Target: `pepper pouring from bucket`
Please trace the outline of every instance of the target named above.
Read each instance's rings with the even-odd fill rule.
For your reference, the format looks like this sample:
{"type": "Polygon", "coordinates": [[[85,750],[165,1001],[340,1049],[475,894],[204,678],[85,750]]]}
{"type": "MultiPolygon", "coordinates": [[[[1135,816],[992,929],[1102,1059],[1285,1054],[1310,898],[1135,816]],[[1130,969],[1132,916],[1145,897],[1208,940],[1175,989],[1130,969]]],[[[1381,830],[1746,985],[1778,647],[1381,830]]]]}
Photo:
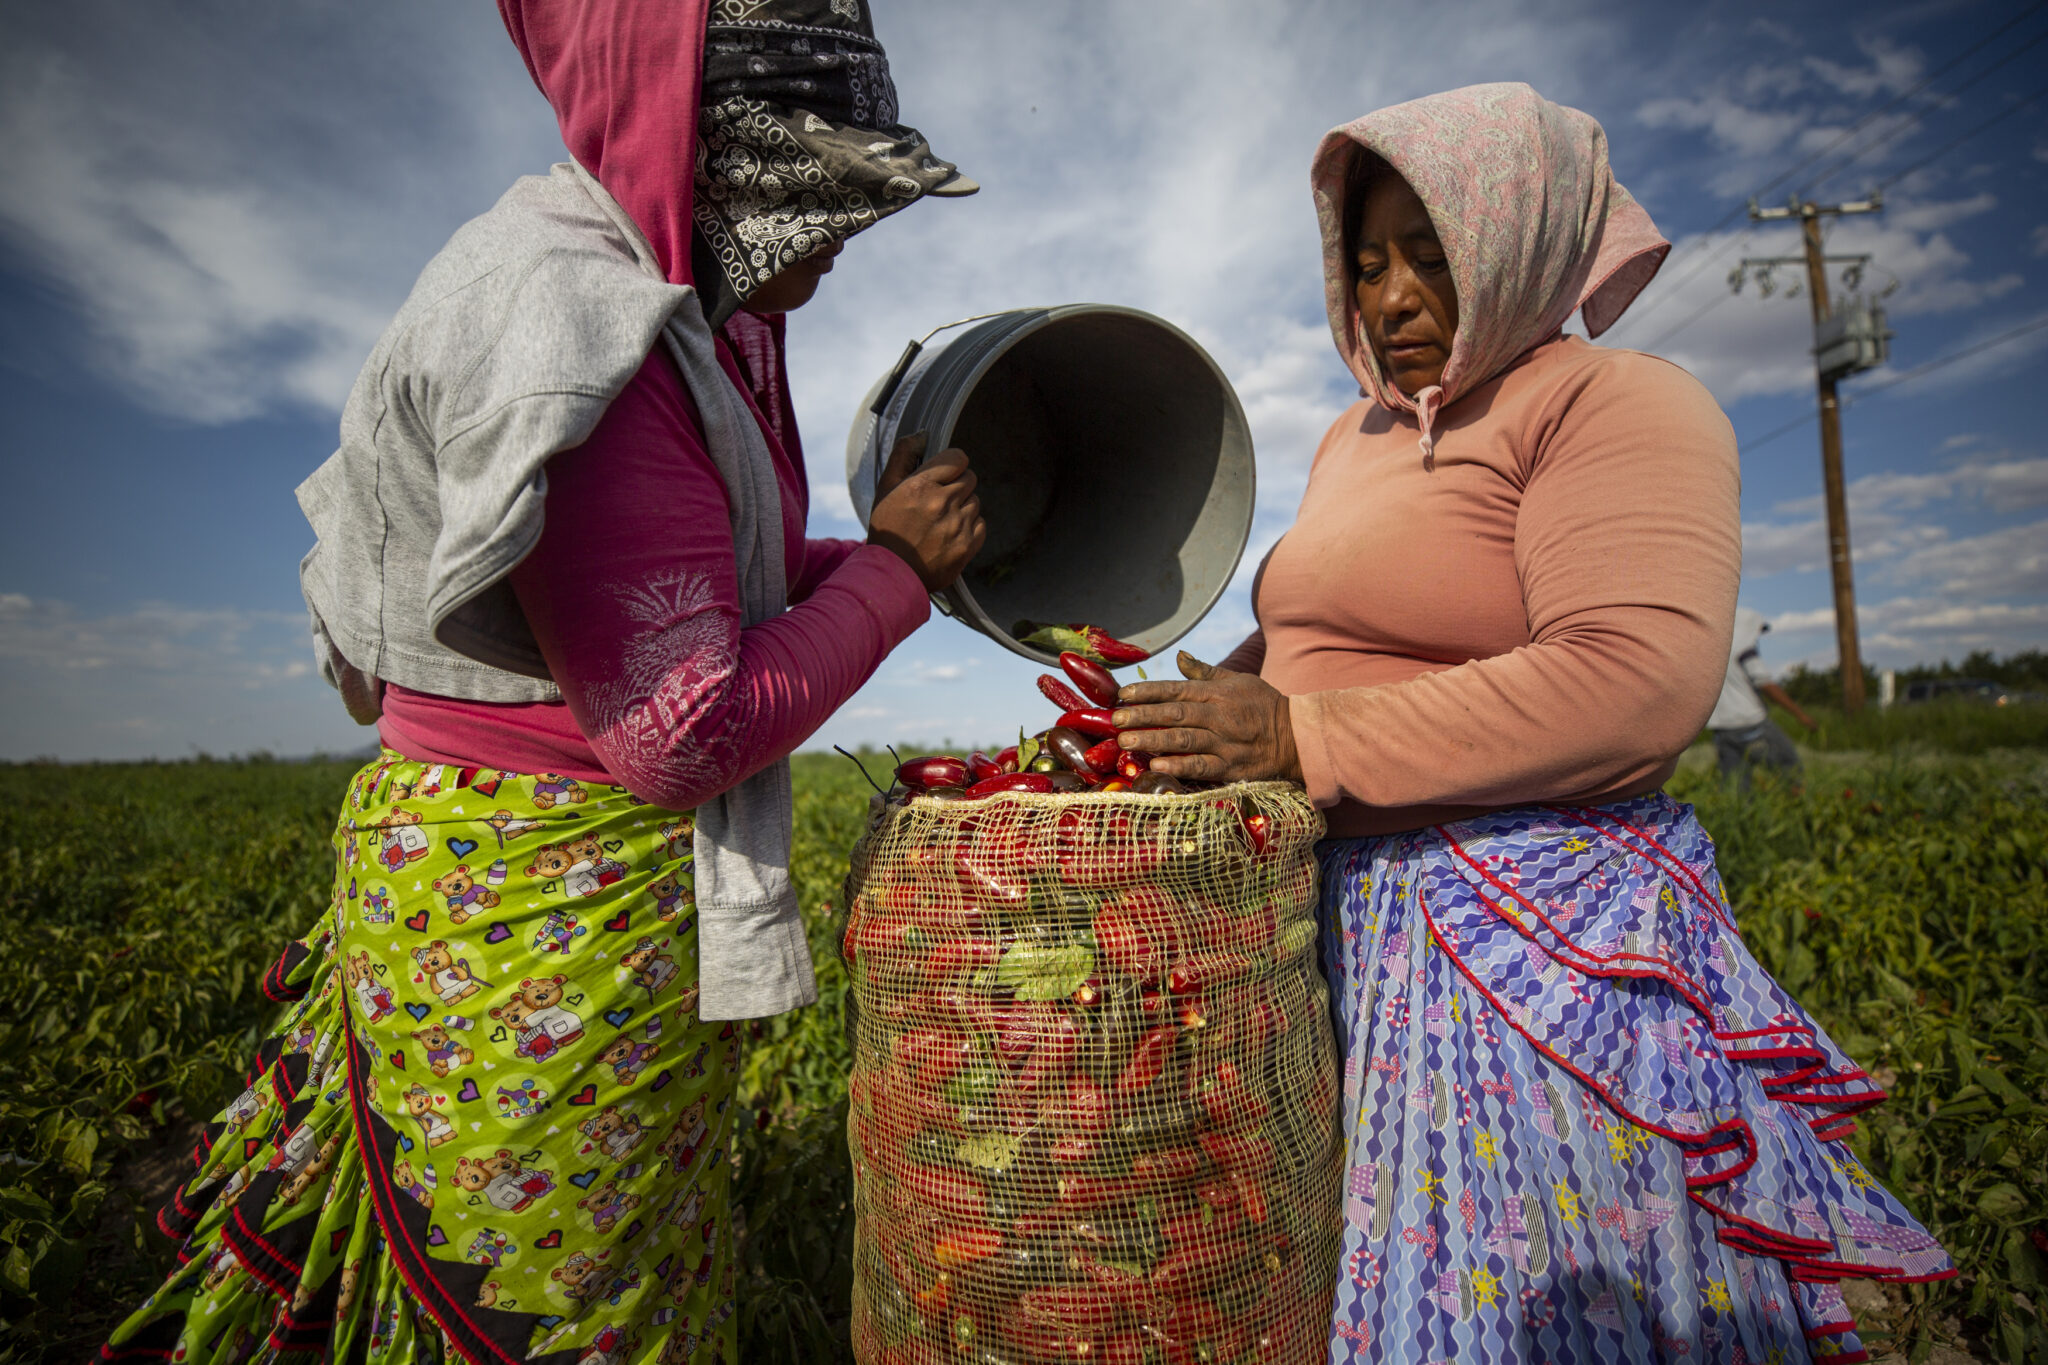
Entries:
{"type": "Polygon", "coordinates": [[[884,459],[899,437],[924,431],[930,451],[960,446],[973,462],[989,536],[956,585],[933,596],[942,611],[1022,656],[1051,665],[1065,649],[1090,654],[1112,665],[1128,661],[1064,639],[1085,624],[1143,654],[1158,654],[1193,628],[1226,590],[1248,538],[1254,501],[1253,449],[1242,407],[1220,368],[1189,336],[1149,313],[1111,305],[1077,304],[970,318],[940,344],[913,343],[864,400],[847,445],[848,486],[857,515],[867,524],[884,459]],[[1138,520],[1106,488],[1144,488],[1147,514],[1138,520]]]}

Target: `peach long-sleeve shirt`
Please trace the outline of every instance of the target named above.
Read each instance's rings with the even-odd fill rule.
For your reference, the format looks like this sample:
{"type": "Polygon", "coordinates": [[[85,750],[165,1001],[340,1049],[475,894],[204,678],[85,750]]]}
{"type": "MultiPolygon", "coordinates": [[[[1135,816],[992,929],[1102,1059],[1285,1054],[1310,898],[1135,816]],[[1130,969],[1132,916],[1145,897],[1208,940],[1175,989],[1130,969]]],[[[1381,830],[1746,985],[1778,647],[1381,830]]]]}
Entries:
{"type": "Polygon", "coordinates": [[[1317,452],[1297,521],[1273,550],[1253,590],[1260,631],[1231,656],[1289,696],[1306,786],[1338,838],[1387,833],[1530,802],[1598,803],[1659,787],[1711,711],[1725,668],[1740,570],[1739,469],[1731,427],[1707,391],[1682,369],[1648,356],[1561,336],[1531,349],[1516,365],[1438,414],[1433,461],[1424,461],[1414,417],[1361,400],[1330,428],[1317,452]]]}

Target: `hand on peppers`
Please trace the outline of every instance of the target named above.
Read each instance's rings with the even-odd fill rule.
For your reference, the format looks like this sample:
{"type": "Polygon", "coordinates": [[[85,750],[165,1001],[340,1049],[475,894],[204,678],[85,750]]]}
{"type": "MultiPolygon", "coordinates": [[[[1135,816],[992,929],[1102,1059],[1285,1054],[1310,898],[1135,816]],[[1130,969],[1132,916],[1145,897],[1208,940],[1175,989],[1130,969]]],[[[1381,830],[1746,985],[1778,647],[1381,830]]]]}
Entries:
{"type": "Polygon", "coordinates": [[[977,481],[962,450],[948,449],[920,465],[928,441],[921,431],[897,441],[877,485],[875,505],[870,517],[868,542],[890,550],[906,562],[930,591],[937,592],[951,586],[984,542],[986,530],[975,491],[977,481]]]}
{"type": "Polygon", "coordinates": [[[1152,681],[1124,685],[1113,718],[1122,748],[1152,754],[1151,770],[1178,778],[1204,781],[1301,780],[1302,772],[1291,726],[1288,698],[1256,676],[1215,668],[1182,651],[1177,658],[1186,682],[1152,681]]]}

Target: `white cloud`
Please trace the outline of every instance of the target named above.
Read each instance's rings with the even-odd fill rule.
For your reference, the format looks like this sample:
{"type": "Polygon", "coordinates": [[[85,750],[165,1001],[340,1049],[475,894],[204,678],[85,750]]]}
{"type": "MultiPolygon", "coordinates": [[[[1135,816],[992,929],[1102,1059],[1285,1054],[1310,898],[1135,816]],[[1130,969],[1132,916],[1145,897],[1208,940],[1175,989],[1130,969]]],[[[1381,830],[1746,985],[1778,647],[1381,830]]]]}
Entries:
{"type": "Polygon", "coordinates": [[[1646,101],[1637,109],[1637,117],[1649,127],[1705,131],[1724,147],[1751,157],[1779,149],[1803,127],[1805,120],[1793,113],[1767,111],[1747,106],[1723,95],[1709,95],[1698,97],[1667,97],[1646,101]]]}
{"type": "Polygon", "coordinates": [[[312,49],[280,61],[263,46],[281,35],[200,9],[176,12],[81,2],[74,27],[20,10],[0,27],[0,244],[73,301],[88,337],[84,359],[146,408],[192,422],[221,423],[297,409],[334,412],[426,255],[458,222],[487,206],[516,171],[546,165],[553,139],[544,104],[501,79],[518,62],[500,33],[482,50],[473,39],[496,28],[494,17],[433,7],[385,17],[383,37],[420,43],[410,65],[434,52],[435,76],[349,124],[355,147],[333,147],[335,132],[307,111],[374,102],[396,56],[360,27],[333,31],[336,15],[299,14],[286,31],[312,49]],[[233,70],[233,81],[196,82],[193,70],[233,70]],[[433,137],[421,138],[409,120],[432,118],[433,137]]]}
{"type": "MultiPolygon", "coordinates": [[[[1804,293],[1804,265],[1777,266],[1771,272],[1771,294],[1766,296],[1753,269],[1739,293],[1731,292],[1730,273],[1744,258],[1802,257],[1798,228],[1790,225],[1730,230],[1681,238],[1659,276],[1603,343],[1653,350],[1690,370],[1727,407],[1750,397],[1808,391],[1814,383],[1811,310],[1804,293]]],[[[1984,273],[1940,228],[1985,211],[1990,195],[1954,201],[1897,201],[1882,214],[1839,220],[1828,242],[1830,255],[1870,254],[1862,288],[1872,293],[1895,277],[1899,286],[1883,303],[1894,320],[1975,308],[2019,290],[2025,280],[2015,272],[1984,273]]],[[[1839,269],[1830,270],[1830,293],[1839,299],[1844,287],[1839,269]]],[[[1878,383],[1883,373],[1871,373],[1862,382],[1878,383]]]]}
{"type": "MultiPolygon", "coordinates": [[[[1860,641],[1866,662],[1878,667],[1897,667],[1943,659],[1957,659],[1977,649],[2001,653],[2048,646],[2048,603],[1958,603],[1943,597],[1900,596],[1886,600],[1860,600],[1857,613],[1860,641]]],[[[1782,612],[1771,618],[1771,640],[1781,642],[1794,657],[1782,658],[1780,669],[1799,663],[1823,669],[1835,665],[1834,620],[1831,608],[1782,612]]]]}
{"type": "Polygon", "coordinates": [[[1970,599],[2013,595],[2048,596],[2048,520],[2027,525],[2006,527],[1992,532],[1936,544],[1912,552],[1897,567],[1896,574],[1900,579],[1922,581],[1955,598],[1970,599]]]}
{"type": "Polygon", "coordinates": [[[1915,50],[1899,48],[1880,38],[1859,39],[1857,45],[1869,62],[1861,68],[1814,56],[1805,57],[1805,65],[1835,90],[1858,98],[1867,98],[1882,94],[1897,95],[1911,88],[1918,80],[1924,67],[1923,57],[1915,50]]]}
{"type": "Polygon", "coordinates": [[[314,675],[304,613],[144,602],[115,611],[89,612],[61,600],[0,593],[0,690],[10,701],[0,712],[0,760],[40,756],[119,758],[184,755],[196,748],[225,753],[263,748],[280,753],[355,750],[375,739],[348,721],[335,694],[314,675]]]}

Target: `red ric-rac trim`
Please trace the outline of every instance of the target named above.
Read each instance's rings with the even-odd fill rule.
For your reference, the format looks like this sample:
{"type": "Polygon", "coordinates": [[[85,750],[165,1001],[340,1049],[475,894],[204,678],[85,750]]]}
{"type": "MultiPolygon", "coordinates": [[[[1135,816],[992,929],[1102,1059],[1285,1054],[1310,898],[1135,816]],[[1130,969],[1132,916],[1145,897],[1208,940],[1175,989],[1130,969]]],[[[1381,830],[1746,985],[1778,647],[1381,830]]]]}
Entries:
{"type": "MultiPolygon", "coordinates": [[[[1663,959],[1625,953],[1602,955],[1589,952],[1556,926],[1540,907],[1474,860],[1447,827],[1434,827],[1454,856],[1535,916],[1572,955],[1569,959],[1537,940],[1520,918],[1472,887],[1473,897],[1525,939],[1568,968],[1603,978],[1654,979],[1666,983],[1692,1007],[1717,1041],[1813,1034],[1812,1028],[1798,1024],[1731,1032],[1715,1026],[1715,1014],[1700,985],[1663,959]],[[1622,960],[1655,964],[1654,968],[1640,969],[1611,965],[1622,960]]],[[[1885,1093],[1877,1088],[1843,1095],[1823,1095],[1816,1091],[1788,1092],[1790,1086],[1867,1080],[1865,1073],[1821,1073],[1828,1056],[1817,1048],[1785,1045],[1777,1048],[1737,1050],[1723,1047],[1724,1057],[1747,1061],[1803,1060],[1807,1065],[1761,1082],[1780,1102],[1826,1104],[1842,1109],[1844,1114],[1826,1115],[1808,1120],[1810,1127],[1836,1126],[1846,1114],[1860,1112],[1885,1100],[1885,1093]]],[[[1597,834],[1612,838],[1596,826],[1588,825],[1597,834]]]]}
{"type": "MultiPolygon", "coordinates": [[[[1685,1176],[1688,1197],[1717,1220],[1716,1237],[1737,1249],[1785,1261],[1788,1275],[1823,1280],[1857,1277],[1901,1282],[1909,1277],[1880,1273],[1872,1267],[1820,1260],[1833,1244],[1767,1227],[1713,1202],[1703,1191],[1735,1180],[1753,1166],[1758,1152],[1753,1129],[1742,1117],[1731,1118],[1702,1134],[1680,1132],[1636,1113],[1583,1069],[1520,1025],[1502,1000],[1478,976],[1436,922],[1420,884],[1415,896],[1432,938],[1474,990],[1540,1054],[1581,1083],[1619,1116],[1648,1132],[1676,1143],[1689,1158],[1725,1153],[1738,1142],[1744,1154],[1740,1160],[1721,1169],[1685,1176]]],[[[1809,1067],[1809,1073],[1826,1060],[1816,1049],[1787,1048],[1786,1055],[1820,1059],[1809,1067]]],[[[1840,1115],[1825,1115],[1808,1121],[1815,1128],[1840,1122],[1840,1115]]],[[[1447,831],[1438,829],[1459,857],[1471,862],[1447,831]]],[[[1518,920],[1493,906],[1495,912],[1528,936],[1518,920]]],[[[1624,971],[1598,974],[1627,976],[1662,975],[1624,971]]],[[[1952,1270],[1926,1279],[1949,1278],[1957,1272],[1952,1270]]],[[[1817,1097],[1811,1102],[1836,1103],[1831,1097],[1817,1097]]],[[[1869,1103],[1883,1099],[1881,1091],[1869,1103]]]]}
{"type": "Polygon", "coordinates": [[[349,1049],[348,1091],[373,1210],[392,1254],[391,1259],[409,1290],[447,1335],[458,1352],[473,1365],[523,1365],[522,1358],[505,1352],[423,1268],[427,1260],[425,1249],[417,1245],[397,1206],[397,1199],[371,1126],[373,1115],[367,1099],[369,1069],[353,1028],[347,1001],[342,1001],[342,1031],[349,1049]]]}
{"type": "Polygon", "coordinates": [[[1706,903],[1730,929],[1735,927],[1729,910],[1718,896],[1712,893],[1691,866],[1646,831],[1612,813],[1600,808],[1544,807],[1564,816],[1657,865],[1686,883],[1698,898],[1706,903]],[[1619,836],[1593,823],[1594,818],[1615,823],[1649,844],[1656,854],[1645,852],[1619,836]]]}

